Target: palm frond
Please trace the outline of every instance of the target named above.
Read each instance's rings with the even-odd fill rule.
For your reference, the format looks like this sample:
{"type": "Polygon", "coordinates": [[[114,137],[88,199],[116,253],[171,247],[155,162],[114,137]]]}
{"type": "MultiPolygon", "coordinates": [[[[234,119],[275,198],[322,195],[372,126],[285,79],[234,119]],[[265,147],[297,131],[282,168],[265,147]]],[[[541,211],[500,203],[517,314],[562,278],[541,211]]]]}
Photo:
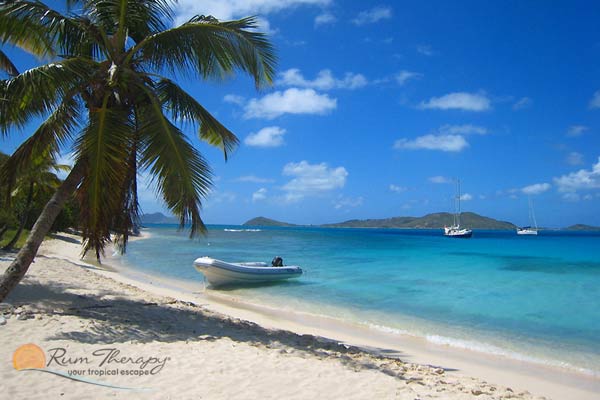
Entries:
{"type": "Polygon", "coordinates": [[[8,80],[0,81],[0,129],[0,133],[6,135],[11,127],[21,127],[33,117],[42,117],[54,111],[62,102],[64,97],[82,90],[82,86],[91,81],[95,63],[89,60],[71,59],[30,69],[8,80]]]}
{"type": "Polygon", "coordinates": [[[202,105],[186,92],[178,85],[172,81],[167,79],[161,79],[156,86],[155,90],[162,103],[171,113],[173,120],[186,122],[199,123],[200,127],[199,132],[200,138],[212,145],[222,149],[226,160],[228,157],[228,153],[232,152],[237,146],[239,142],[238,138],[207,111],[202,105]]]}
{"type": "Polygon", "coordinates": [[[131,146],[134,130],[128,111],[108,106],[109,95],[107,93],[101,108],[90,110],[89,121],[76,143],[76,164],[83,160],[87,169],[76,193],[81,209],[80,221],[84,240],[84,254],[93,249],[98,259],[102,253],[105,246],[110,240],[110,230],[113,217],[121,205],[119,194],[127,173],[127,151],[131,146]]]}
{"type": "Polygon", "coordinates": [[[0,50],[0,70],[2,70],[6,72],[9,76],[15,76],[19,74],[19,72],[15,65],[14,65],[10,59],[4,52],[0,50]]]}
{"type": "Polygon", "coordinates": [[[135,57],[149,64],[157,70],[165,69],[172,73],[181,71],[195,74],[205,78],[212,78],[221,79],[231,74],[237,69],[249,73],[258,88],[273,83],[276,60],[273,48],[265,34],[252,30],[257,27],[255,18],[251,17],[229,22],[219,22],[213,19],[198,17],[178,27],[167,30],[148,37],[141,42],[131,50],[130,57],[135,57]]]}
{"type": "Polygon", "coordinates": [[[159,98],[152,98],[150,105],[139,109],[137,113],[140,123],[139,135],[143,145],[141,152],[141,168],[149,170],[159,192],[170,210],[179,218],[180,228],[184,227],[187,223],[191,224],[190,237],[206,230],[200,214],[202,198],[206,197],[211,187],[212,172],[207,162],[200,154],[187,140],[183,133],[163,115],[159,98]]]}
{"type": "Polygon", "coordinates": [[[20,172],[29,169],[36,160],[41,158],[54,157],[65,143],[70,140],[74,132],[78,128],[78,124],[80,109],[78,104],[75,100],[70,99],[59,106],[38,128],[28,139],[24,141],[4,163],[0,167],[0,185],[9,188],[9,192],[16,182],[17,176],[20,172]]]}

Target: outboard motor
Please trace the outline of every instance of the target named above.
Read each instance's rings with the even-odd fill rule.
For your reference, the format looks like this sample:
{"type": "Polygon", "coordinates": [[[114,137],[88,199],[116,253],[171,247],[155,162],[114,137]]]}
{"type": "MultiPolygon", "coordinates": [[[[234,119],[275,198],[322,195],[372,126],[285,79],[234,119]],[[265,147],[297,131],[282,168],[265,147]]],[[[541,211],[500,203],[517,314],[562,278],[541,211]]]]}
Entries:
{"type": "Polygon", "coordinates": [[[277,256],[272,260],[272,266],[275,267],[282,267],[283,265],[283,259],[281,257],[277,256]]]}

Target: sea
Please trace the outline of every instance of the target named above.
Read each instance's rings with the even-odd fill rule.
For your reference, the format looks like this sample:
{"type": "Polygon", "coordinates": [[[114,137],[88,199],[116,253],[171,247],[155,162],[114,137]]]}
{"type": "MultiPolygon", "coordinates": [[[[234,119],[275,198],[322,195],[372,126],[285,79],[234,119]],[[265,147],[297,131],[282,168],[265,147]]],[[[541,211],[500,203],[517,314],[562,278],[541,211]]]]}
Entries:
{"type": "Polygon", "coordinates": [[[201,274],[194,269],[192,263],[197,257],[208,256],[228,261],[270,261],[276,256],[282,257],[286,265],[300,265],[304,272],[301,278],[282,283],[259,286],[226,288],[227,295],[255,304],[333,318],[374,330],[392,334],[416,336],[431,342],[574,371],[600,378],[600,232],[543,231],[537,236],[517,236],[514,231],[491,231],[475,230],[472,239],[456,239],[444,237],[441,230],[381,229],[347,229],[299,227],[208,226],[208,235],[190,240],[185,231],[179,232],[175,225],[148,225],[148,239],[131,242],[122,260],[127,266],[145,273],[197,284],[200,291],[206,287],[201,274]]]}

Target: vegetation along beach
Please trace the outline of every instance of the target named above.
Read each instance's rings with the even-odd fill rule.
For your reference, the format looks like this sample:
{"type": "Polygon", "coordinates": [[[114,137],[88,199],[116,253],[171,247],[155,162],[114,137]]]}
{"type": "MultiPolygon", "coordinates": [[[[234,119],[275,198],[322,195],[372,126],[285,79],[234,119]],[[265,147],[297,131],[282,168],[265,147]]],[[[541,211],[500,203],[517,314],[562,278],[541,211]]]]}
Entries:
{"type": "Polygon", "coordinates": [[[80,0],[48,1],[0,0],[0,378],[4,397],[12,399],[232,399],[597,399],[600,392],[600,138],[599,36],[596,28],[600,7],[588,1],[544,3],[509,1],[342,2],[335,0],[244,1],[190,0],[80,0]]]}

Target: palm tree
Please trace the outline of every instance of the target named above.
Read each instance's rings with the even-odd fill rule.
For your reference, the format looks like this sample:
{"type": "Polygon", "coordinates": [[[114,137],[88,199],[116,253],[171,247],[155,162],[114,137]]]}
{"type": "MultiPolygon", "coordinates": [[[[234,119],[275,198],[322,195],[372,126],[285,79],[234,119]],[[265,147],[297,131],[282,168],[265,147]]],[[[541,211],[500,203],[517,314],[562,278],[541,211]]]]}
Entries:
{"type": "Polygon", "coordinates": [[[6,135],[15,127],[21,127],[33,118],[45,118],[34,134],[21,145],[4,165],[0,173],[3,184],[13,183],[17,172],[46,150],[55,155],[70,142],[75,161],[72,170],[42,211],[25,244],[0,280],[0,302],[15,287],[25,274],[43,239],[67,199],[74,193],[81,210],[80,220],[84,243],[84,253],[92,249],[99,259],[112,231],[119,233],[118,241],[124,251],[129,231],[138,220],[137,173],[142,170],[149,171],[165,204],[179,219],[181,228],[190,223],[190,236],[206,231],[200,213],[202,200],[210,190],[212,174],[209,166],[198,150],[191,145],[180,127],[187,123],[198,127],[200,139],[222,149],[226,158],[239,142],[236,136],[219,122],[194,98],[175,82],[176,75],[201,79],[220,79],[238,71],[250,74],[257,88],[273,83],[275,63],[274,50],[265,35],[256,31],[256,20],[252,17],[223,22],[209,16],[197,16],[177,27],[170,27],[173,22],[172,2],[168,0],[66,0],[70,13],[64,14],[38,1],[0,1],[0,42],[14,45],[52,61],[0,82],[0,133],[6,135]]]}
{"type": "Polygon", "coordinates": [[[19,175],[17,179],[17,192],[26,190],[26,199],[19,220],[19,224],[16,232],[12,239],[1,249],[6,250],[11,250],[15,245],[19,239],[27,223],[36,191],[40,196],[44,193],[53,192],[59,187],[61,182],[57,175],[51,171],[63,171],[68,172],[71,168],[66,165],[57,164],[55,158],[50,155],[46,154],[31,161],[28,169],[24,171],[19,171],[19,175]]]}

